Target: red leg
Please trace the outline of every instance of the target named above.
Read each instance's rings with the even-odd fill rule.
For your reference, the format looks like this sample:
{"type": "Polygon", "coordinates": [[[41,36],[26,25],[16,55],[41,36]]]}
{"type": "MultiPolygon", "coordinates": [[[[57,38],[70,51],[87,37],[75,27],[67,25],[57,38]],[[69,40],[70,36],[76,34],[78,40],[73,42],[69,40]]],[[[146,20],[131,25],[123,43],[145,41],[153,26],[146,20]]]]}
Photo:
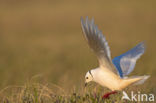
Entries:
{"type": "Polygon", "coordinates": [[[116,94],[117,92],[118,91],[113,91],[105,94],[104,95],[102,98],[105,99],[109,99],[109,96],[112,94],[116,94]]]}
{"type": "Polygon", "coordinates": [[[94,98],[98,97],[96,95],[96,91],[94,94],[94,98]]]}

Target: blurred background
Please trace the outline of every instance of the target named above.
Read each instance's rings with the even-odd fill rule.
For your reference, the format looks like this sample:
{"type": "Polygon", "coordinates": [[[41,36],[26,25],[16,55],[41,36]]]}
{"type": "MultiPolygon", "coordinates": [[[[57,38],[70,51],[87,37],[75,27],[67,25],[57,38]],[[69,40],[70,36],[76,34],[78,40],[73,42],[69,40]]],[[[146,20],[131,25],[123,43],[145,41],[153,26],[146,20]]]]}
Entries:
{"type": "Polygon", "coordinates": [[[156,86],[156,16],[156,0],[134,0],[129,1],[125,0],[119,1],[112,0],[88,1],[81,0],[77,1],[68,1],[48,0],[50,1],[42,0],[1,0],[0,3],[0,89],[4,88],[9,85],[22,85],[35,76],[39,76],[47,81],[58,85],[64,88],[68,88],[75,87],[79,88],[84,82],[84,77],[86,72],[90,69],[92,69],[98,66],[98,62],[95,55],[92,52],[88,46],[86,41],[82,33],[80,21],[80,16],[84,17],[89,16],[90,20],[93,16],[95,22],[102,31],[106,38],[109,44],[111,50],[112,58],[121,54],[132,48],[142,41],[145,41],[147,48],[145,53],[138,61],[134,70],[131,75],[141,75],[148,74],[152,77],[143,85],[153,85],[154,89],[156,86]]]}

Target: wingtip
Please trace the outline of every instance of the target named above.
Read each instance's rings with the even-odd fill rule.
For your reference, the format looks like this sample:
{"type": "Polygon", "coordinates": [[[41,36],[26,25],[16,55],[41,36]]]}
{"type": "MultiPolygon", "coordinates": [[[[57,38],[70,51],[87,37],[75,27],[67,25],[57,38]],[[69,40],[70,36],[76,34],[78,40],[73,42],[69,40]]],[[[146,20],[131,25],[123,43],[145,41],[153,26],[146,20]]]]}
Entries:
{"type": "Polygon", "coordinates": [[[138,44],[139,45],[143,47],[145,47],[146,42],[144,41],[143,41],[138,44]]]}
{"type": "Polygon", "coordinates": [[[133,84],[134,85],[140,85],[144,83],[150,76],[151,75],[143,75],[145,76],[141,76],[141,80],[140,80],[133,84]]]}
{"type": "Polygon", "coordinates": [[[80,18],[81,24],[84,22],[82,15],[80,18]]]}
{"type": "Polygon", "coordinates": [[[87,21],[89,19],[87,15],[86,18],[87,21]]]}
{"type": "Polygon", "coordinates": [[[91,24],[94,25],[94,18],[91,19],[91,24]]]}
{"type": "Polygon", "coordinates": [[[82,15],[80,18],[80,21],[84,20],[83,19],[82,15]]]}
{"type": "Polygon", "coordinates": [[[144,78],[147,79],[152,76],[148,75],[144,75],[144,78]]]}
{"type": "MultiPolygon", "coordinates": [[[[89,23],[89,17],[87,15],[84,21],[83,17],[81,15],[80,19],[81,23],[82,23],[87,24],[89,23]],[[85,21],[86,22],[85,23],[83,22],[85,21]]],[[[90,23],[94,24],[94,19],[93,17],[90,21],[90,23]]]]}
{"type": "Polygon", "coordinates": [[[145,50],[147,46],[146,45],[146,41],[142,41],[141,44],[144,49],[145,50]]]}
{"type": "Polygon", "coordinates": [[[85,21],[82,16],[80,18],[81,24],[88,24],[89,20],[87,15],[85,21]]]}
{"type": "Polygon", "coordinates": [[[146,45],[145,41],[140,42],[137,46],[138,48],[143,49],[143,51],[144,53],[146,49],[146,45]]]}

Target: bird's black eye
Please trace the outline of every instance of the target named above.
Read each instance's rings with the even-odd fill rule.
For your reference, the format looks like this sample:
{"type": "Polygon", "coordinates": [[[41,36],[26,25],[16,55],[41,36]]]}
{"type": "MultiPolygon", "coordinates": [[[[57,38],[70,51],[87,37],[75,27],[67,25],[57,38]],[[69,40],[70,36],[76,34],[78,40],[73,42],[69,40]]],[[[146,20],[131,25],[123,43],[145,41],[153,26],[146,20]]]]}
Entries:
{"type": "Polygon", "coordinates": [[[85,78],[88,79],[88,77],[85,78]]]}

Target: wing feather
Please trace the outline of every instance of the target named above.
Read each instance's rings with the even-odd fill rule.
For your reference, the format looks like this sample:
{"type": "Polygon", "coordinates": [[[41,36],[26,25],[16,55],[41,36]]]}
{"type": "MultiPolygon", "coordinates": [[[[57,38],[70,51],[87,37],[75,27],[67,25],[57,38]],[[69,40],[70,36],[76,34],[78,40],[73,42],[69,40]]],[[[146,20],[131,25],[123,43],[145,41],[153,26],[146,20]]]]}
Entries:
{"type": "Polygon", "coordinates": [[[116,69],[117,69],[120,76],[121,77],[123,77],[131,73],[134,69],[136,62],[141,56],[144,52],[145,51],[145,47],[144,42],[139,43],[136,47],[135,47],[127,52],[121,55],[116,57],[113,59],[113,63],[116,67],[116,69]]]}
{"type": "Polygon", "coordinates": [[[100,65],[101,66],[104,68],[110,68],[108,69],[115,73],[117,73],[117,72],[112,62],[111,57],[110,50],[107,42],[104,36],[100,30],[98,29],[97,25],[94,24],[94,20],[93,19],[90,21],[88,20],[88,16],[84,22],[83,18],[81,18],[81,21],[82,29],[86,39],[87,39],[89,45],[92,49],[98,58],[100,65]]]}

